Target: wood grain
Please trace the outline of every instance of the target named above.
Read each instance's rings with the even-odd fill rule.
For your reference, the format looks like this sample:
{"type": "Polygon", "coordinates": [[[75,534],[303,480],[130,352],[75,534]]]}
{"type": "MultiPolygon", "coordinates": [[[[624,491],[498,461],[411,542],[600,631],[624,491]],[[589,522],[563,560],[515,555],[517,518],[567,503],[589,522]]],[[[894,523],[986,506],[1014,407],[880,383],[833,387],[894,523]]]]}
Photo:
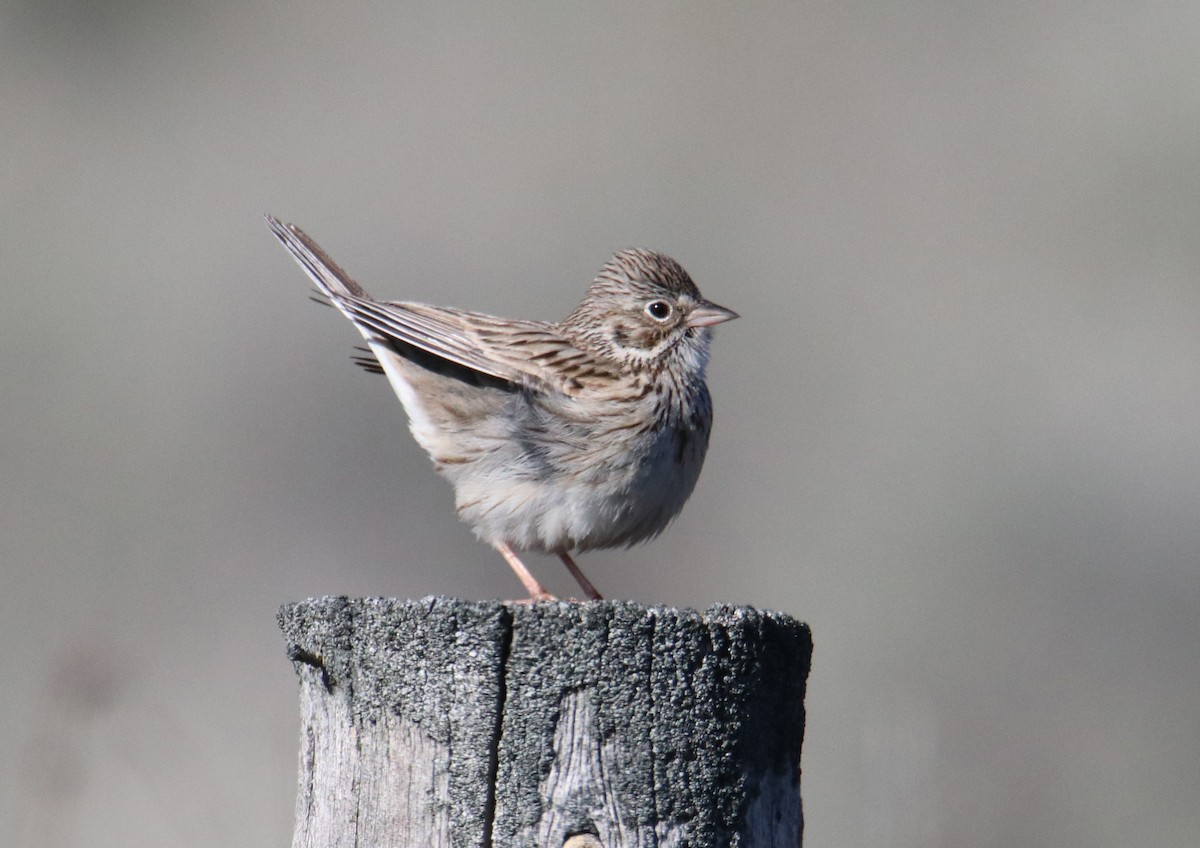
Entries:
{"type": "Polygon", "coordinates": [[[301,758],[295,848],[338,846],[602,846],[608,848],[663,846],[798,846],[802,830],[799,767],[811,642],[808,627],[784,615],[723,606],[703,613],[614,602],[513,605],[434,598],[412,601],[328,598],[286,606],[279,616],[301,683],[301,758]]]}

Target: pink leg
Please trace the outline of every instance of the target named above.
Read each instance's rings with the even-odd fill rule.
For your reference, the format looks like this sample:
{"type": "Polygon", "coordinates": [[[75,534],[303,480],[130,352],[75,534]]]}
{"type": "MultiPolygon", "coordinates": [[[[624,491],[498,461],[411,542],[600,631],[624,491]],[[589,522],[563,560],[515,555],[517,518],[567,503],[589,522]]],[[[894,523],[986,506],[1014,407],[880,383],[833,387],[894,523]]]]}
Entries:
{"type": "Polygon", "coordinates": [[[518,557],[511,547],[504,543],[500,543],[496,547],[520,580],[528,593],[532,601],[541,601],[556,600],[554,596],[548,593],[537,581],[518,557]]]}
{"type": "Polygon", "coordinates": [[[564,552],[559,554],[561,560],[579,584],[588,598],[592,600],[602,600],[603,598],[580,569],[568,553],[564,552]]]}

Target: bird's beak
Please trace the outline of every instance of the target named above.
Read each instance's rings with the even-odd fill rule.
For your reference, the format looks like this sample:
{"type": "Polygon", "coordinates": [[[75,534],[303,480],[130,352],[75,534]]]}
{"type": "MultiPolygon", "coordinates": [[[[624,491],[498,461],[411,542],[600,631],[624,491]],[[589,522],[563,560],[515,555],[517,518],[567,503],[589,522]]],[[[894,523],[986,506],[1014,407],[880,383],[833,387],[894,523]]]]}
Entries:
{"type": "Polygon", "coordinates": [[[701,301],[697,307],[692,310],[686,322],[687,327],[707,327],[728,321],[740,317],[737,313],[719,305],[706,301],[701,301]]]}

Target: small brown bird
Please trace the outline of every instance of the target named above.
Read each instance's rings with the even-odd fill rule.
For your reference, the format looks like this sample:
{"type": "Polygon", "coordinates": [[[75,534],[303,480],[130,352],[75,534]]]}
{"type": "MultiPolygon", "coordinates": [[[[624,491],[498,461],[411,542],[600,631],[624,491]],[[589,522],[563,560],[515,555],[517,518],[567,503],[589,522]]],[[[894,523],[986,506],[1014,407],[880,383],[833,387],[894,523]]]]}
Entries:
{"type": "Polygon", "coordinates": [[[739,317],[732,311],[705,300],[685,270],[675,260],[648,250],[619,251],[600,272],[577,308],[561,323],[510,319],[417,303],[376,301],[347,275],[302,230],[267,216],[269,227],[327,298],[357,326],[374,356],[359,363],[386,374],[408,414],[413,435],[454,488],[459,517],[506,558],[533,600],[552,599],[517,556],[517,549],[557,554],[592,600],[601,597],[570,556],[570,552],[630,545],[656,537],[677,515],[694,488],[706,454],[712,422],[712,404],[705,380],[712,326],[739,317]]]}

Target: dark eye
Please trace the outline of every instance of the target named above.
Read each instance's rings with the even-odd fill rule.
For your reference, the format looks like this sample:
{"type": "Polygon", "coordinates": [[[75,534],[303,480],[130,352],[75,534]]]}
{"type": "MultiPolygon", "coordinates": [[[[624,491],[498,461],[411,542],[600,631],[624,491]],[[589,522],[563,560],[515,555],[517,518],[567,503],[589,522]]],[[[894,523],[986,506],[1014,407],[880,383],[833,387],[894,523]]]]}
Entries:
{"type": "Polygon", "coordinates": [[[645,311],[649,316],[658,321],[663,321],[670,317],[672,310],[671,305],[665,301],[661,300],[655,300],[647,304],[645,311]]]}

